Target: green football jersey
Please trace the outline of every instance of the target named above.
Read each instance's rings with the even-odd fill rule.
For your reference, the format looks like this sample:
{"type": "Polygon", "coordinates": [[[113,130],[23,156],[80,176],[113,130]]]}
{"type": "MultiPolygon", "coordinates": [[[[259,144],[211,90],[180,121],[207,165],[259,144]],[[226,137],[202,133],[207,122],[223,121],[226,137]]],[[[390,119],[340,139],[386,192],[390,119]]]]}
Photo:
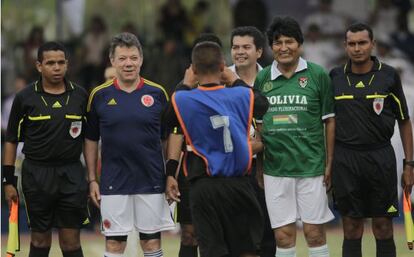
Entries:
{"type": "Polygon", "coordinates": [[[325,140],[323,120],[334,116],[334,103],[333,90],[329,76],[321,66],[308,62],[300,58],[296,73],[288,79],[277,70],[275,62],[261,71],[257,76],[254,87],[267,97],[270,104],[267,112],[263,118],[263,124],[262,135],[265,147],[264,154],[264,173],[271,176],[294,177],[310,177],[323,175],[325,168],[325,140]]]}

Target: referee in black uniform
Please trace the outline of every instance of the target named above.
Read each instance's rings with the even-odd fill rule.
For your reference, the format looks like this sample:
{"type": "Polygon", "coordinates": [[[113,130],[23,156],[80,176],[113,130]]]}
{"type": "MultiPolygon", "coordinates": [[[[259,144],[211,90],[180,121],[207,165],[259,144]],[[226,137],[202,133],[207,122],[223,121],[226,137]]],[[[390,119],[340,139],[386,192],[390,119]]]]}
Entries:
{"type": "Polygon", "coordinates": [[[393,238],[393,230],[392,217],[398,216],[398,207],[396,159],[390,140],[394,131],[395,120],[397,119],[405,155],[403,175],[401,181],[405,192],[410,193],[413,183],[413,173],[412,169],[413,147],[412,128],[404,95],[399,75],[395,69],[381,62],[371,54],[375,44],[371,28],[365,24],[357,23],[347,28],[345,38],[345,50],[350,60],[345,65],[333,69],[330,74],[335,89],[336,117],[336,138],[332,177],[335,200],[343,221],[344,240],[343,245],[343,257],[361,257],[361,242],[364,226],[364,218],[372,218],[372,230],[376,239],[377,257],[393,257],[397,255],[393,238]]]}
{"type": "Polygon", "coordinates": [[[33,83],[17,94],[13,102],[6,135],[2,176],[5,192],[5,198],[10,203],[17,200],[16,179],[14,175],[14,167],[17,142],[24,142],[23,152],[26,156],[22,166],[22,187],[31,233],[30,257],[48,257],[51,244],[51,228],[56,227],[59,231],[59,242],[64,257],[82,257],[83,253],[80,245],[80,228],[89,221],[86,214],[87,191],[88,187],[86,180],[85,171],[79,160],[82,149],[83,137],[83,124],[87,101],[87,92],[64,78],[68,67],[67,52],[64,46],[55,42],[48,42],[39,47],[36,67],[41,75],[39,80],[33,83]]]}

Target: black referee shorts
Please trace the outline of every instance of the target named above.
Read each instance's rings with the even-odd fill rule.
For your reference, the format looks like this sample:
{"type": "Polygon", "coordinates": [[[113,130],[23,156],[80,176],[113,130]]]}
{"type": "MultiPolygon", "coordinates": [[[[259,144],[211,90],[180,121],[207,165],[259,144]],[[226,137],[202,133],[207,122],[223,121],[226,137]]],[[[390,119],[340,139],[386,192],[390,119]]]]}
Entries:
{"type": "Polygon", "coordinates": [[[260,244],[263,231],[263,215],[248,177],[239,177],[235,178],[200,178],[191,182],[190,203],[196,235],[198,240],[201,257],[239,256],[243,253],[251,253],[256,254],[260,248],[260,244]]]}
{"type": "Polygon", "coordinates": [[[80,228],[89,222],[87,211],[87,204],[88,186],[85,175],[85,170],[80,162],[77,162],[66,165],[58,166],[43,166],[28,160],[24,160],[22,166],[22,186],[27,212],[29,225],[32,231],[39,232],[45,232],[49,230],[53,227],[60,228],[80,228]]]}
{"type": "Polygon", "coordinates": [[[207,177],[205,170],[206,170],[204,161],[200,157],[196,155],[191,151],[185,153],[185,158],[184,158],[177,178],[180,194],[180,201],[177,205],[177,222],[181,224],[185,224],[189,225],[193,224],[193,222],[190,205],[190,197],[189,199],[190,191],[190,183],[188,179],[184,174],[184,162],[186,162],[188,171],[191,174],[200,174],[207,177]]]}
{"type": "Polygon", "coordinates": [[[191,213],[189,196],[190,188],[189,182],[185,177],[181,167],[177,180],[178,178],[178,183],[180,194],[180,202],[177,203],[177,222],[181,224],[192,224],[192,218],[191,213]]]}
{"type": "Polygon", "coordinates": [[[371,150],[360,150],[350,149],[337,144],[335,148],[332,173],[332,179],[334,194],[335,204],[342,216],[357,218],[376,217],[395,217],[399,215],[398,206],[397,177],[395,153],[391,145],[379,149],[371,150]]]}

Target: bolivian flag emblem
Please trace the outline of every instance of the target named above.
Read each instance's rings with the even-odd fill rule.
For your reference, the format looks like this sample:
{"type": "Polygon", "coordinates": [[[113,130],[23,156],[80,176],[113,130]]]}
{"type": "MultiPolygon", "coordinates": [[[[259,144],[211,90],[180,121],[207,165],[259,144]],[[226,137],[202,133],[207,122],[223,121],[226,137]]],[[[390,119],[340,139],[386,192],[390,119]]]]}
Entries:
{"type": "Polygon", "coordinates": [[[297,114],[291,114],[289,115],[274,115],[273,118],[273,123],[274,125],[285,124],[296,124],[298,123],[297,114]]]}

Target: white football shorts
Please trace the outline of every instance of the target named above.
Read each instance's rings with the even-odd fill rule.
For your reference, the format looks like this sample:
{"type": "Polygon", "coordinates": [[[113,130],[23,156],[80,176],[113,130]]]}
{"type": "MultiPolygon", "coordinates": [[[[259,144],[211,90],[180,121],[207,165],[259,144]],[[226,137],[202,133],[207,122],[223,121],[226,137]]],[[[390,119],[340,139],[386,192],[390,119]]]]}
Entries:
{"type": "Polygon", "coordinates": [[[264,175],[264,179],[265,197],[272,228],[278,228],[295,222],[300,219],[302,222],[310,224],[323,224],[335,218],[328,206],[328,200],[326,192],[326,188],[323,184],[323,176],[301,178],[291,177],[279,177],[264,175]]]}
{"type": "Polygon", "coordinates": [[[106,236],[118,236],[127,235],[134,230],[136,230],[141,233],[151,234],[162,231],[175,229],[175,226],[170,209],[165,197],[164,193],[160,194],[146,194],[124,195],[101,195],[101,203],[100,207],[102,220],[102,233],[106,236]]]}

